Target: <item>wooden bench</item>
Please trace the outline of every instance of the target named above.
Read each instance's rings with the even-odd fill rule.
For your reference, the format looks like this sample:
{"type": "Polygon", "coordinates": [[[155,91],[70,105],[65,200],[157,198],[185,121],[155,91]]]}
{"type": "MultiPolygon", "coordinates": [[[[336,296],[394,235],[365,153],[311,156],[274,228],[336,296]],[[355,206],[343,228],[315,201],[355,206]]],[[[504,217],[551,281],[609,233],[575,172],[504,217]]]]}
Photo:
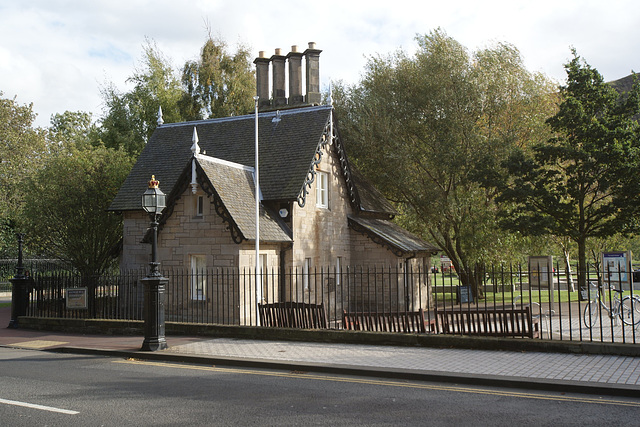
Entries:
{"type": "MultiPolygon", "coordinates": [[[[427,333],[427,327],[423,308],[416,311],[382,312],[348,312],[343,309],[343,329],[347,330],[366,331],[389,332],[416,333],[427,333]]],[[[435,332],[435,320],[430,323],[429,332],[435,332]]]]}
{"type": "Polygon", "coordinates": [[[291,302],[276,302],[278,303],[258,304],[259,314],[261,325],[267,327],[295,328],[304,329],[328,329],[328,323],[324,303],[318,304],[291,302]]]}
{"type": "Polygon", "coordinates": [[[455,308],[441,308],[435,310],[435,317],[438,331],[447,334],[476,335],[506,337],[540,338],[539,318],[533,318],[530,307],[526,306],[521,308],[505,307],[455,308]]]}

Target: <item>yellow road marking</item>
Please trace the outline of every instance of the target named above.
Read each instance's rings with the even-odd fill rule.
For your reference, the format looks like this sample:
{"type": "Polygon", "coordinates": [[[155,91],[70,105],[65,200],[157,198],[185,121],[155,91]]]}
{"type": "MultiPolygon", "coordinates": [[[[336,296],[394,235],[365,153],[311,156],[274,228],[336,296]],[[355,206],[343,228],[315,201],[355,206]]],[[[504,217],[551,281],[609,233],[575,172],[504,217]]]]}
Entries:
{"type": "Polygon", "coordinates": [[[186,365],[171,363],[155,362],[129,359],[116,361],[113,363],[119,363],[173,368],[214,372],[229,373],[303,379],[374,385],[396,387],[469,393],[543,400],[561,401],[570,402],[640,407],[640,402],[625,401],[608,399],[564,396],[549,396],[541,394],[510,391],[492,390],[458,386],[431,385],[396,381],[359,378],[351,378],[300,373],[249,370],[234,368],[222,368],[210,366],[186,365]]]}
{"type": "Polygon", "coordinates": [[[52,346],[68,344],[68,342],[55,341],[39,340],[31,340],[33,341],[19,342],[21,343],[8,344],[8,346],[15,347],[35,349],[39,349],[52,346]]]}

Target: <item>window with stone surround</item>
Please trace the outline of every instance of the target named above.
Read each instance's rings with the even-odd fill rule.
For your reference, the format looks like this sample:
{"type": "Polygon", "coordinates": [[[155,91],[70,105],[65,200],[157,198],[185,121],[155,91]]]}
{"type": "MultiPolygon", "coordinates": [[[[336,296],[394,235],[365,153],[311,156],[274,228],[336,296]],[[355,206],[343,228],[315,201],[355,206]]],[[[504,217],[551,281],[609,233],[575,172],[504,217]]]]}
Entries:
{"type": "Polygon", "coordinates": [[[311,263],[311,258],[305,258],[303,269],[303,280],[304,290],[308,290],[310,289],[310,285],[311,263]]]}
{"type": "Polygon", "coordinates": [[[195,216],[198,217],[203,217],[204,213],[204,196],[200,195],[196,196],[195,212],[195,216]]]}
{"type": "Polygon", "coordinates": [[[204,255],[190,255],[191,275],[191,300],[205,300],[206,296],[206,256],[204,255]]]}
{"type": "Polygon", "coordinates": [[[316,183],[317,181],[316,190],[316,206],[322,208],[329,208],[329,203],[328,174],[327,172],[317,171],[316,174],[316,183]]]}
{"type": "Polygon", "coordinates": [[[268,284],[267,254],[262,254],[262,252],[259,256],[259,274],[258,281],[261,285],[261,291],[262,293],[260,299],[262,303],[266,303],[275,299],[274,295],[270,294],[269,295],[268,284]]]}

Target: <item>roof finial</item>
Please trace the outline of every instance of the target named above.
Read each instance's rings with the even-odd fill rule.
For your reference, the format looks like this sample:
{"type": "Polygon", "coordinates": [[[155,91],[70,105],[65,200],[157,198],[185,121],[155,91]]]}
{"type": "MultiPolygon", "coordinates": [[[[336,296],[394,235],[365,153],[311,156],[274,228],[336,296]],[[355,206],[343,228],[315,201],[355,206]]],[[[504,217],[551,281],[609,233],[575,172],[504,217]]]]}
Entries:
{"type": "Polygon", "coordinates": [[[332,82],[330,82],[329,86],[329,105],[333,106],[333,102],[332,89],[332,82]]]}
{"type": "Polygon", "coordinates": [[[164,124],[163,115],[161,106],[160,106],[158,111],[157,118],[157,122],[158,126],[160,126],[164,124]]]}
{"type": "Polygon", "coordinates": [[[198,144],[199,140],[196,128],[194,125],[193,135],[192,140],[193,144],[191,148],[192,153],[195,154],[200,154],[200,148],[198,144]]]}

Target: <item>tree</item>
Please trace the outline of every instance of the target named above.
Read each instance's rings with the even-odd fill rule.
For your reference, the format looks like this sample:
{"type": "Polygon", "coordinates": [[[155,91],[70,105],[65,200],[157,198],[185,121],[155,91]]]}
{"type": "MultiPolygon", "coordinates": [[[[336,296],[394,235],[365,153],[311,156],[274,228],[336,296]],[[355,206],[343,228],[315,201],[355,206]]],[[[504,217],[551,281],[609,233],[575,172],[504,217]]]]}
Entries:
{"type": "Polygon", "coordinates": [[[43,254],[68,261],[84,276],[102,273],[110,267],[119,253],[119,243],[122,237],[122,217],[112,212],[107,212],[108,207],[132,166],[132,158],[122,150],[114,150],[102,147],[79,150],[73,146],[60,152],[47,161],[44,167],[29,180],[25,188],[25,198],[24,219],[26,227],[29,231],[29,243],[43,254]]]}
{"type": "Polygon", "coordinates": [[[578,250],[578,287],[586,289],[587,240],[591,238],[612,236],[617,233],[628,233],[637,228],[640,184],[640,128],[633,118],[640,110],[640,86],[636,83],[630,92],[622,96],[604,82],[602,76],[579,57],[574,50],[574,57],[565,67],[567,74],[567,84],[560,87],[561,102],[557,113],[546,121],[555,136],[532,147],[530,152],[516,150],[505,163],[508,173],[501,185],[499,201],[508,202],[502,214],[502,225],[508,229],[534,235],[550,234],[567,237],[577,244],[578,250]]]}
{"type": "Polygon", "coordinates": [[[32,105],[20,105],[13,99],[2,98],[4,93],[0,92],[0,234],[0,256],[16,252],[17,245],[15,237],[16,227],[16,222],[23,206],[23,187],[25,179],[37,170],[40,166],[46,153],[45,130],[33,127],[35,115],[32,110],[32,105]]]}
{"type": "Polygon", "coordinates": [[[98,135],[99,129],[92,121],[91,113],[79,111],[76,112],[66,111],[60,115],[60,113],[54,114],[51,118],[51,125],[48,130],[47,138],[49,142],[49,147],[54,151],[54,147],[60,149],[72,145],[79,149],[87,149],[93,146],[99,145],[98,135]]]}
{"type": "Polygon", "coordinates": [[[183,69],[182,78],[184,93],[180,105],[181,111],[186,120],[195,120],[206,118],[225,117],[246,114],[254,109],[255,79],[249,51],[245,46],[240,45],[235,53],[230,53],[227,48],[226,43],[220,40],[214,40],[209,36],[202,49],[199,60],[186,62],[183,69]]]}
{"type": "Polygon", "coordinates": [[[101,127],[100,138],[108,148],[123,148],[132,155],[139,154],[157,126],[159,108],[162,108],[164,122],[178,122],[183,120],[178,104],[183,95],[180,82],[168,59],[164,57],[155,44],[148,39],[144,47],[144,59],[142,68],[135,71],[127,81],[135,85],[131,91],[121,94],[113,84],[108,84],[103,88],[102,93],[106,108],[105,114],[101,121],[101,127]]]}
{"type": "Polygon", "coordinates": [[[495,193],[479,185],[475,179],[479,166],[486,164],[498,165],[514,146],[530,144],[540,137],[539,128],[553,106],[547,98],[551,92],[548,80],[525,69],[517,49],[507,44],[499,44],[471,55],[465,48],[441,30],[436,30],[427,35],[417,37],[419,48],[414,57],[400,51],[388,57],[374,57],[369,60],[363,79],[357,86],[336,88],[336,116],[340,119],[342,132],[351,157],[362,172],[407,213],[406,223],[415,225],[413,229],[438,245],[452,261],[462,281],[480,291],[482,274],[473,267],[478,262],[504,258],[514,237],[495,227],[495,193]]]}

